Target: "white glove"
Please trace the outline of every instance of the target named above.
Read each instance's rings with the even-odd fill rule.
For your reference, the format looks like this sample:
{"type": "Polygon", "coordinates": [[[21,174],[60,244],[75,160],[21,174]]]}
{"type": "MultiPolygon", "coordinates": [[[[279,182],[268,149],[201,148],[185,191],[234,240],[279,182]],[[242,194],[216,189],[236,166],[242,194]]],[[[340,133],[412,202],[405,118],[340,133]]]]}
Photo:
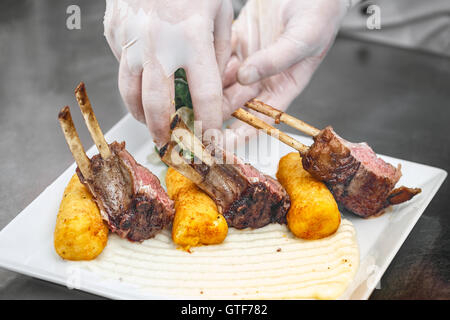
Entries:
{"type": "MultiPolygon", "coordinates": [[[[234,23],[232,29],[232,57],[227,66],[224,78],[224,96],[228,103],[224,104],[224,117],[227,118],[237,108],[242,107],[245,102],[252,98],[256,98],[281,110],[285,110],[296,96],[304,89],[335,39],[341,20],[353,4],[351,0],[249,0],[234,23]]],[[[231,125],[235,135],[250,135],[257,132],[239,120],[231,125]]],[[[271,122],[267,117],[261,117],[265,120],[271,122]]]]}
{"type": "Polygon", "coordinates": [[[169,140],[169,118],[174,112],[174,82],[173,73],[182,66],[186,71],[196,119],[202,121],[203,129],[221,128],[223,120],[222,113],[222,74],[229,59],[231,51],[230,43],[233,14],[230,0],[138,0],[134,1],[124,0],[107,0],[104,24],[106,38],[116,57],[120,62],[119,73],[119,89],[126,106],[135,118],[146,123],[156,143],[160,146],[169,140]]]}

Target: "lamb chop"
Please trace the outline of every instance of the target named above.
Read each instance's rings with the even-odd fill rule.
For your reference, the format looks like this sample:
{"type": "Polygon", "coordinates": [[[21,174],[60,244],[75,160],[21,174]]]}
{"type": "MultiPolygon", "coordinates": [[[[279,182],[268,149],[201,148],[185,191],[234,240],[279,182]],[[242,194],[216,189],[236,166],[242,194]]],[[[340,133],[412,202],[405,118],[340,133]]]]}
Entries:
{"type": "Polygon", "coordinates": [[[400,164],[397,168],[377,157],[374,151],[365,143],[351,143],[342,138],[334,132],[333,128],[329,126],[322,130],[313,127],[306,123],[257,100],[250,100],[245,106],[275,119],[276,123],[283,122],[313,137],[315,143],[310,147],[305,146],[291,137],[269,125],[243,109],[238,109],[233,115],[237,118],[278,138],[300,152],[303,166],[312,176],[326,183],[336,200],[348,210],[362,217],[368,217],[380,213],[387,207],[407,201],[422,191],[418,188],[394,187],[402,176],[400,164]]]}
{"type": "Polygon", "coordinates": [[[75,94],[88,129],[100,153],[89,159],[86,155],[73,123],[69,107],[63,107],[58,116],[66,140],[78,166],[77,171],[80,180],[91,192],[109,229],[121,237],[134,241],[141,241],[154,237],[158,232],[172,223],[174,216],[174,205],[160,184],[160,180],[146,168],[136,162],[125,148],[125,142],[107,144],[96,118],[86,93],[84,84],[80,83],[76,89],[75,94]]]}
{"type": "Polygon", "coordinates": [[[259,228],[271,223],[286,224],[286,214],[290,206],[289,196],[281,185],[272,177],[262,174],[252,166],[243,162],[233,154],[226,152],[212,143],[205,145],[195,136],[181,119],[180,115],[175,115],[171,122],[171,141],[160,149],[160,158],[168,165],[174,168],[193,182],[210,196],[216,203],[219,211],[225,218],[229,226],[239,229],[248,228],[259,228]]]}

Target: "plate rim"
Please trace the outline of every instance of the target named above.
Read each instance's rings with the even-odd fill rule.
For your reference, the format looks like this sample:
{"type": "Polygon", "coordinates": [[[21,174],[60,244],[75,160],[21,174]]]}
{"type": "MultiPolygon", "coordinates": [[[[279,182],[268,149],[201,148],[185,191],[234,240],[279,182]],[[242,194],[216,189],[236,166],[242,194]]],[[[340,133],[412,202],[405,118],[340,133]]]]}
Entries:
{"type": "MultiPolygon", "coordinates": [[[[433,169],[436,173],[433,184],[433,189],[430,190],[428,199],[419,206],[415,212],[420,212],[404,227],[389,251],[387,256],[380,267],[379,271],[371,285],[367,285],[367,278],[362,281],[366,283],[367,289],[363,291],[363,295],[357,299],[367,300],[373,292],[376,286],[393,260],[420,218],[441,187],[448,175],[447,171],[443,169],[425,164],[381,154],[376,155],[386,157],[396,160],[433,169]]],[[[0,267],[35,278],[54,283],[68,288],[67,282],[58,275],[50,272],[38,267],[32,267],[9,258],[0,253],[0,267]]],[[[137,295],[133,297],[127,293],[123,295],[97,283],[92,283],[83,283],[76,289],[102,297],[113,299],[148,299],[148,296],[137,295]]],[[[24,212],[30,210],[29,207],[33,205],[41,196],[63,176],[74,170],[77,164],[73,163],[59,175],[37,196],[10,221],[0,232],[0,238],[12,228],[22,216],[24,212]]],[[[104,136],[108,138],[122,125],[132,119],[131,115],[127,114],[112,126],[104,136]]],[[[165,297],[157,295],[150,295],[152,299],[158,300],[169,299],[169,297],[165,297]]],[[[88,154],[95,152],[95,147],[93,144],[87,151],[88,154]]],[[[304,139],[309,137],[295,134],[291,134],[292,136],[304,139]]],[[[170,299],[178,300],[183,298],[171,297],[170,299]]],[[[352,294],[351,292],[347,298],[351,298],[352,294]]]]}

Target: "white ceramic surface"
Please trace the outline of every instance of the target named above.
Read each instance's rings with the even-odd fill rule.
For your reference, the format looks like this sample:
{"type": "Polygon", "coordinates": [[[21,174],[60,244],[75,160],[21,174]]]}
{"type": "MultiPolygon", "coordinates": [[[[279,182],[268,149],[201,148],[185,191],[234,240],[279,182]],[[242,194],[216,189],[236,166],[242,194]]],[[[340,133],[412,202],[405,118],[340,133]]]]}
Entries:
{"type": "MultiPolygon", "coordinates": [[[[75,268],[76,263],[64,261],[55,252],[53,246],[53,233],[56,217],[63,192],[76,167],[74,163],[47,188],[28,206],[0,232],[0,266],[24,274],[107,297],[121,299],[163,299],[167,297],[143,293],[126,283],[104,279],[85,269],[75,268]]],[[[341,299],[367,299],[413,227],[443,182],[447,174],[444,170],[420,164],[384,156],[380,156],[394,165],[401,163],[403,175],[398,185],[422,188],[422,193],[409,202],[391,208],[383,215],[375,218],[363,219],[349,213],[343,213],[343,216],[354,224],[360,249],[360,266],[355,279],[341,299]]],[[[164,182],[163,176],[166,168],[164,164],[152,165],[147,159],[153,148],[147,129],[136,121],[128,114],[106,134],[107,141],[126,140],[128,151],[142,164],[146,166],[164,182]]],[[[237,154],[265,173],[274,176],[276,171],[279,158],[293,150],[271,138],[261,135],[258,144],[255,138],[246,146],[238,150],[237,154]]],[[[292,135],[307,145],[312,143],[310,138],[292,135]]],[[[95,155],[96,151],[93,147],[88,150],[88,156],[95,155]]]]}

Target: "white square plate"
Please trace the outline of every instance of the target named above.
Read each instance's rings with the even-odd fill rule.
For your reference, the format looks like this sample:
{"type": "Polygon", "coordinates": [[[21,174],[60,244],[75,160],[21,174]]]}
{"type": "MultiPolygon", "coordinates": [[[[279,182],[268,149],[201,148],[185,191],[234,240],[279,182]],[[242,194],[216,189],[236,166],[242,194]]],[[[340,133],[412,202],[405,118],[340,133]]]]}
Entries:
{"type": "MultiPolygon", "coordinates": [[[[117,281],[108,281],[87,270],[72,269],[73,264],[63,260],[56,254],[53,245],[53,232],[57,213],[64,189],[77,167],[73,164],[0,232],[0,266],[27,275],[68,286],[75,286],[84,291],[107,297],[121,299],[138,299],[147,298],[164,299],[165,297],[139,292],[136,288],[117,281]],[[74,272],[81,272],[80,282],[75,284],[71,283],[74,272]]],[[[411,230],[447,176],[446,172],[441,169],[385,156],[380,156],[395,166],[401,163],[403,175],[398,185],[422,188],[422,193],[409,202],[394,207],[380,217],[365,219],[344,212],[343,216],[354,224],[360,249],[360,267],[352,284],[341,298],[348,299],[367,299],[411,230]]],[[[106,134],[107,141],[126,141],[128,150],[138,162],[146,166],[164,182],[163,176],[166,168],[163,164],[153,165],[148,162],[147,157],[153,150],[153,144],[150,140],[147,129],[127,115],[106,134]]],[[[262,134],[259,139],[254,139],[246,146],[236,153],[265,173],[274,176],[276,171],[279,158],[294,150],[262,134]],[[259,141],[259,148],[255,147],[259,141]]],[[[308,145],[312,143],[311,139],[293,135],[297,139],[308,145]]],[[[89,156],[95,155],[96,151],[93,146],[88,152],[89,156]]]]}

